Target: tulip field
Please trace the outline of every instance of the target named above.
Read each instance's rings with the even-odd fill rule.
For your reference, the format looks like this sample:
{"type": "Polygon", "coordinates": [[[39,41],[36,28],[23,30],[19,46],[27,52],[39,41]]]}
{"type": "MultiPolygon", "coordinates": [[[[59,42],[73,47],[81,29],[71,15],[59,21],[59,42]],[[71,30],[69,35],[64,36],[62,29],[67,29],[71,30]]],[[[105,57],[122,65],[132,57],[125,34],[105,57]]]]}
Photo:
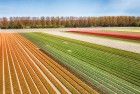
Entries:
{"type": "Polygon", "coordinates": [[[27,39],[17,33],[4,32],[0,32],[0,94],[98,94],[98,92],[92,87],[88,84],[82,80],[81,80],[72,73],[62,66],[40,50],[39,48],[27,39]]]}
{"type": "MultiPolygon", "coordinates": [[[[26,33],[25,30],[10,30],[4,31],[4,30],[0,32],[0,94],[140,94],[140,54],[133,52],[110,47],[92,43],[86,42],[87,41],[78,40],[62,36],[54,35],[50,33],[43,33],[46,32],[53,32],[51,31],[45,31],[41,32],[41,29],[38,33],[36,29],[34,32],[28,30],[26,33]]],[[[139,32],[135,35],[128,33],[123,34],[119,32],[112,33],[108,32],[98,32],[100,31],[92,32],[93,34],[110,36],[123,38],[127,38],[133,40],[139,40],[139,32]]],[[[72,32],[85,34],[92,34],[87,31],[72,31],[68,30],[65,32],[64,30],[62,33],[66,35],[65,33],[72,32]]],[[[55,31],[60,32],[62,31],[55,31]]]]}
{"type": "Polygon", "coordinates": [[[140,94],[140,0],[1,0],[0,3],[0,94],[140,94]],[[107,5],[104,7],[102,6],[107,5]]]}
{"type": "MultiPolygon", "coordinates": [[[[54,58],[62,65],[64,66],[76,76],[84,81],[89,84],[100,92],[102,93],[109,94],[140,94],[140,54],[126,51],[120,50],[113,48],[103,46],[91,43],[81,41],[52,35],[47,34],[43,33],[33,33],[29,32],[31,33],[21,33],[19,34],[23,36],[37,45],[40,49],[54,58]]],[[[21,36],[17,38],[25,43],[27,42],[23,40],[25,39],[20,38],[21,36]]],[[[33,49],[30,45],[32,44],[26,44],[26,46],[29,46],[29,49],[33,49]]],[[[35,52],[33,51],[33,53],[37,53],[35,52]]],[[[10,44],[13,45],[15,44],[10,44]]]]}

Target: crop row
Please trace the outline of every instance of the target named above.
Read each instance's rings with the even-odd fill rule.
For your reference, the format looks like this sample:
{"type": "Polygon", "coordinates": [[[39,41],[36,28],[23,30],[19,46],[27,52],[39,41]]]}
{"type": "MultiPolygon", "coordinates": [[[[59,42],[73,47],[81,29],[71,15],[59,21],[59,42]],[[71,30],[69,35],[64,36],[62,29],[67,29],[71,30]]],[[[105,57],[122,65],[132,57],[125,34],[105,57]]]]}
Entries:
{"type": "Polygon", "coordinates": [[[81,31],[75,30],[77,31],[74,30],[72,31],[68,31],[70,32],[84,34],[88,34],[93,35],[106,36],[113,37],[125,39],[139,40],[140,40],[140,34],[131,33],[117,32],[110,32],[96,31],[98,30],[94,31],[81,31]]]}
{"type": "Polygon", "coordinates": [[[2,40],[0,44],[1,52],[1,65],[0,76],[1,74],[0,79],[1,83],[0,88],[0,93],[3,94],[52,94],[61,94],[59,93],[68,94],[72,94],[70,93],[77,94],[87,94],[92,93],[96,94],[97,92],[92,88],[79,79],[56,62],[45,54],[38,50],[36,46],[25,38],[20,35],[16,33],[0,33],[1,35],[0,39],[2,40]]]}
{"type": "Polygon", "coordinates": [[[115,93],[123,94],[124,93],[129,93],[131,94],[136,93],[136,94],[140,92],[140,85],[139,87],[140,82],[139,77],[140,79],[140,73],[139,68],[140,70],[139,63],[140,61],[139,54],[132,53],[124,51],[117,50],[112,48],[109,48],[93,44],[83,42],[75,40],[59,37],[45,34],[37,33],[28,33],[24,34],[24,36],[31,40],[39,46],[44,50],[46,51],[56,58],[64,64],[79,74],[84,78],[88,80],[95,86],[104,92],[115,93]]]}

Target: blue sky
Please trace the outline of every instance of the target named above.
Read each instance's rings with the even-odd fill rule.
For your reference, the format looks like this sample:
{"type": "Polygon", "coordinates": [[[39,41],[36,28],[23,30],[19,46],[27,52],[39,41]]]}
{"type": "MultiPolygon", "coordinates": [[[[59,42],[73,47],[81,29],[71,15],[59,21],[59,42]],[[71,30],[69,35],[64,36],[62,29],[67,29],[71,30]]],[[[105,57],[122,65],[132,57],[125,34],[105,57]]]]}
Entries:
{"type": "Polygon", "coordinates": [[[7,16],[5,17],[16,16],[110,16],[126,15],[135,16],[140,16],[140,0],[0,0],[0,17],[7,16]]]}

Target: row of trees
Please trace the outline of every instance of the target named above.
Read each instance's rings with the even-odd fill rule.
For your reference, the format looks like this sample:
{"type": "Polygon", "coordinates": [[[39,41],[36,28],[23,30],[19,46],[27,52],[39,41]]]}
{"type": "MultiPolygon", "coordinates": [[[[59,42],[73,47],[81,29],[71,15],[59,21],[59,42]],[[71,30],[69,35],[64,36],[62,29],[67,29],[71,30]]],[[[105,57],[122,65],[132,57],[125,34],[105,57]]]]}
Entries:
{"type": "Polygon", "coordinates": [[[138,26],[136,27],[140,26],[140,17],[128,16],[104,16],[102,17],[15,17],[5,18],[7,17],[0,18],[0,28],[7,29],[14,28],[18,29],[16,28],[49,28],[66,27],[95,27],[100,26],[107,27],[111,26],[109,27],[116,26],[121,27],[134,26],[138,26]]]}

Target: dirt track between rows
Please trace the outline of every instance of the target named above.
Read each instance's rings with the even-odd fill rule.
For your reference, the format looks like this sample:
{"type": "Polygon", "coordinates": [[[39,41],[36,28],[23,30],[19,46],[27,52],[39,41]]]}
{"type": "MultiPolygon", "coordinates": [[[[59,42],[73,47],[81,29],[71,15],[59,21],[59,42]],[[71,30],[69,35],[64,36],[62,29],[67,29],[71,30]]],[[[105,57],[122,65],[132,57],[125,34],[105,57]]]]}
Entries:
{"type": "Polygon", "coordinates": [[[92,88],[83,82],[75,76],[60,65],[52,59],[45,54],[40,51],[35,45],[25,38],[20,35],[16,33],[6,33],[2,32],[4,33],[0,33],[0,94],[62,94],[72,94],[70,93],[76,94],[80,93],[85,94],[90,94],[88,93],[96,94],[97,92],[92,88]]]}

